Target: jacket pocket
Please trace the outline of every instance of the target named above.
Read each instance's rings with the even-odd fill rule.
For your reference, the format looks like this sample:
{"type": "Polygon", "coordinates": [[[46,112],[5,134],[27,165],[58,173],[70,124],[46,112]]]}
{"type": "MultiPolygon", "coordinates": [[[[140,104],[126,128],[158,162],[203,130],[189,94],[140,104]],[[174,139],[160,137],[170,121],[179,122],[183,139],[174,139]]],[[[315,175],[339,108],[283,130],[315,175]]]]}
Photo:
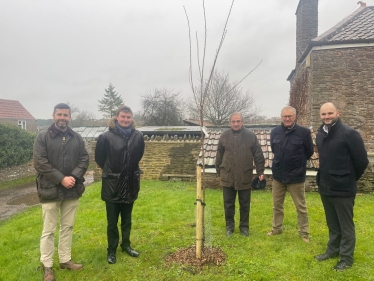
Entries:
{"type": "Polygon", "coordinates": [[[82,179],[78,179],[76,185],[76,192],[78,195],[82,195],[84,193],[85,189],[85,187],[83,183],[84,183],[85,179],[84,178],[82,179]]]}
{"type": "Polygon", "coordinates": [[[275,154],[277,153],[277,154],[281,152],[281,141],[282,143],[281,139],[277,138],[274,138],[272,141],[272,147],[274,150],[275,151],[271,151],[275,154]]]}
{"type": "Polygon", "coordinates": [[[229,175],[230,167],[224,166],[221,165],[220,168],[220,176],[221,180],[225,182],[229,182],[229,175]]]}
{"type": "Polygon", "coordinates": [[[136,200],[138,196],[138,194],[140,190],[140,176],[143,172],[140,170],[138,170],[134,172],[133,183],[133,200],[136,200]]]}
{"type": "Polygon", "coordinates": [[[350,170],[329,170],[329,180],[330,190],[333,191],[350,191],[352,187],[351,184],[350,170]]]}
{"type": "Polygon", "coordinates": [[[300,165],[301,163],[303,153],[304,155],[304,150],[303,141],[301,140],[291,140],[291,147],[287,149],[287,152],[291,154],[290,156],[292,160],[295,160],[292,162],[298,162],[297,165],[300,165]]]}
{"type": "Polygon", "coordinates": [[[253,174],[253,169],[251,168],[244,168],[243,171],[242,184],[247,184],[251,183],[253,174]]]}
{"type": "Polygon", "coordinates": [[[102,185],[103,199],[105,198],[107,199],[118,193],[118,186],[120,178],[120,173],[103,173],[102,176],[102,185]]]}
{"type": "Polygon", "coordinates": [[[41,174],[38,174],[36,181],[37,187],[38,195],[41,200],[53,200],[58,198],[58,187],[54,184],[48,180],[44,178],[41,174]]]}

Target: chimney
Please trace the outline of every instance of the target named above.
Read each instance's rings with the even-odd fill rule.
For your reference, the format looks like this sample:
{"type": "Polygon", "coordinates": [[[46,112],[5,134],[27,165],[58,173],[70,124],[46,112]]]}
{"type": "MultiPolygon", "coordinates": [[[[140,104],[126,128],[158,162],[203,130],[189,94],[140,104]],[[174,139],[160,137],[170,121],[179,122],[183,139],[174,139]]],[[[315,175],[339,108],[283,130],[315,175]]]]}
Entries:
{"type": "Polygon", "coordinates": [[[362,8],[363,7],[366,7],[366,3],[365,3],[361,1],[360,1],[356,4],[360,4],[362,8]]]}
{"type": "Polygon", "coordinates": [[[298,61],[310,42],[310,40],[318,36],[318,0],[300,0],[296,12],[296,62],[298,61]]]}

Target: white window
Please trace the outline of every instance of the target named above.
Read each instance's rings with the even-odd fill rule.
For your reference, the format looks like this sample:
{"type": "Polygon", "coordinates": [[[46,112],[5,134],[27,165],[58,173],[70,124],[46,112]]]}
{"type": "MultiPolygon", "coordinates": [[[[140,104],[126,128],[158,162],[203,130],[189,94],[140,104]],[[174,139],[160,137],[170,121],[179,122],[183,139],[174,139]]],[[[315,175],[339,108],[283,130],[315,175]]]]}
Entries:
{"type": "Polygon", "coordinates": [[[21,128],[26,130],[26,121],[22,120],[18,120],[18,126],[21,128]]]}

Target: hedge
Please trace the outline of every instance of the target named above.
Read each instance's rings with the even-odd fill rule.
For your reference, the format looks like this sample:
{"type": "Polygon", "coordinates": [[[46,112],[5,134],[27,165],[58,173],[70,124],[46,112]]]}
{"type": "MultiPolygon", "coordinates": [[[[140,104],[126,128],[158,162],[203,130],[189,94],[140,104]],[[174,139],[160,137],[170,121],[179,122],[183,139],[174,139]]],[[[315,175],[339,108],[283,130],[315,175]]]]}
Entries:
{"type": "Polygon", "coordinates": [[[0,124],[0,168],[16,166],[27,162],[31,160],[33,153],[33,145],[36,135],[35,133],[31,133],[25,130],[13,125],[4,124],[0,124]]]}

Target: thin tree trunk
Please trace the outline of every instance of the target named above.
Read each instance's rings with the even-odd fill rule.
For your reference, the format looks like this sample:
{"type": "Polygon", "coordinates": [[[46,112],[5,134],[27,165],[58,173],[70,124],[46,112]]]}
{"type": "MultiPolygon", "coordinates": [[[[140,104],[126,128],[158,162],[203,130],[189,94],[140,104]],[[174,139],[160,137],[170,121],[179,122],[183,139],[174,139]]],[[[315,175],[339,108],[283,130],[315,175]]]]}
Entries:
{"type": "Polygon", "coordinates": [[[201,167],[197,165],[196,173],[197,181],[196,212],[196,258],[201,259],[201,253],[203,246],[203,238],[204,236],[203,229],[204,218],[203,220],[204,210],[203,197],[201,175],[201,167]]]}

